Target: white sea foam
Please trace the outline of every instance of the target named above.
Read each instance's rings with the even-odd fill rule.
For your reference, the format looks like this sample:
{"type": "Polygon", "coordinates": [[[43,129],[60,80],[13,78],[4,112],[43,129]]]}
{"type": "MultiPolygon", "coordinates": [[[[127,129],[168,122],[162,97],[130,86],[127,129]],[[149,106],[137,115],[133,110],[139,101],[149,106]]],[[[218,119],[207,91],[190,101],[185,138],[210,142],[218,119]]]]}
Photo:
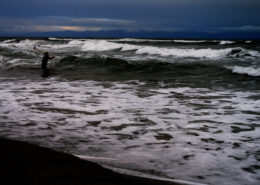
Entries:
{"type": "Polygon", "coordinates": [[[84,41],[80,40],[72,40],[66,45],[71,46],[77,46],[85,44],[84,43],[84,41]]]}
{"type": "Polygon", "coordinates": [[[47,39],[52,40],[62,40],[64,39],[54,38],[50,37],[47,39]]]}
{"type": "Polygon", "coordinates": [[[88,40],[86,41],[71,41],[66,45],[71,46],[77,46],[81,47],[83,51],[98,51],[96,52],[105,51],[115,50],[117,49],[121,51],[136,51],[136,54],[158,55],[162,57],[177,57],[175,58],[182,57],[201,58],[216,59],[223,58],[231,56],[232,55],[230,55],[233,50],[240,50],[239,55],[242,53],[243,55],[248,53],[251,56],[255,57],[259,57],[260,55],[259,51],[254,51],[248,50],[241,48],[236,48],[214,49],[210,48],[202,49],[184,49],[169,47],[160,47],[152,46],[138,45],[130,44],[116,43],[111,41],[103,40],[88,40]]]}
{"type": "Polygon", "coordinates": [[[31,48],[36,45],[39,41],[40,40],[33,40],[25,39],[27,40],[23,40],[18,43],[15,43],[14,46],[22,48],[28,48],[26,49],[31,48]]]}
{"type": "Polygon", "coordinates": [[[172,42],[175,40],[165,40],[151,39],[138,39],[128,38],[125,38],[121,39],[114,39],[109,41],[113,41],[111,42],[116,41],[131,42],[172,42]]]}
{"type": "Polygon", "coordinates": [[[216,50],[218,49],[186,49],[168,48],[161,48],[149,46],[147,46],[140,49],[138,49],[136,53],[139,54],[147,54],[164,56],[183,57],[205,58],[212,58],[212,59],[216,58],[221,58],[227,56],[232,50],[232,48],[222,49],[216,50]]]}
{"type": "Polygon", "coordinates": [[[233,73],[246,74],[252,76],[260,76],[260,68],[249,67],[233,66],[226,66],[226,68],[232,70],[233,73]]]}
{"type": "MultiPolygon", "coordinates": [[[[0,46],[8,48],[13,50],[16,52],[22,52],[28,54],[32,54],[36,51],[32,48],[34,48],[34,46],[38,46],[38,48],[43,50],[44,51],[48,51],[52,52],[52,50],[53,50],[58,53],[61,51],[62,52],[66,51],[69,49],[75,48],[75,51],[80,50],[79,46],[80,48],[84,43],[84,41],[83,40],[75,39],[64,39],[65,41],[69,41],[68,43],[60,44],[52,43],[47,41],[37,40],[33,40],[25,39],[27,40],[23,40],[17,43],[7,42],[9,43],[0,43],[0,46]]],[[[54,37],[53,39],[50,40],[54,40],[54,37]]]]}
{"type": "Polygon", "coordinates": [[[19,59],[15,58],[17,59],[8,60],[7,63],[12,64],[17,64],[22,60],[20,59],[19,59]]]}
{"type": "MultiPolygon", "coordinates": [[[[40,48],[48,51],[53,50],[57,53],[61,52],[62,53],[67,51],[68,49],[73,52],[77,52],[82,51],[85,53],[86,51],[99,52],[105,51],[118,50],[122,52],[129,51],[134,51],[138,55],[147,55],[145,57],[151,57],[158,56],[162,58],[181,58],[179,57],[188,58],[194,58],[217,59],[229,57],[260,57],[260,53],[258,51],[248,50],[241,48],[227,48],[223,49],[203,48],[199,49],[171,47],[162,47],[154,46],[140,45],[121,43],[116,43],[115,40],[98,40],[92,39],[88,40],[84,39],[68,39],[68,43],[49,43],[45,41],[34,40],[30,40],[26,39],[21,41],[18,43],[6,42],[8,43],[0,43],[0,46],[9,48],[19,52],[23,52],[27,54],[32,54],[33,50],[33,46],[40,44],[40,48]],[[236,53],[232,54],[233,50],[241,50],[236,53]]],[[[206,42],[206,40],[193,41],[185,40],[176,40],[179,42],[206,42]]],[[[149,39],[126,39],[124,40],[145,41],[149,41],[149,39]]],[[[220,45],[221,44],[226,44],[232,41],[221,41],[220,45]]],[[[56,39],[55,37],[50,39],[56,39]]]]}
{"type": "Polygon", "coordinates": [[[200,43],[209,42],[206,40],[174,40],[174,42],[179,43],[200,43]]]}
{"type": "Polygon", "coordinates": [[[247,184],[251,182],[256,185],[258,174],[251,174],[246,179],[243,168],[253,165],[257,162],[254,154],[257,150],[257,139],[259,135],[259,126],[252,129],[255,122],[259,119],[255,113],[259,112],[259,102],[249,97],[260,95],[258,91],[247,91],[216,89],[185,87],[165,87],[149,88],[149,84],[144,83],[124,82],[65,81],[47,78],[43,80],[39,78],[32,81],[28,79],[17,79],[10,81],[1,81],[1,105],[0,114],[5,116],[0,117],[2,122],[0,132],[2,136],[11,138],[22,139],[56,149],[62,150],[80,155],[95,156],[105,158],[112,158],[116,160],[105,160],[106,165],[137,171],[150,173],[160,172],[164,177],[185,179],[192,181],[213,184],[247,184]],[[236,133],[231,131],[239,127],[247,130],[236,133]],[[232,156],[241,158],[239,164],[232,156]],[[151,95],[143,99],[142,93],[151,95]],[[198,179],[197,176],[203,176],[203,179],[198,179]],[[242,140],[250,138],[249,142],[242,140]]]}
{"type": "Polygon", "coordinates": [[[10,49],[23,50],[33,50],[33,47],[40,41],[36,40],[32,40],[26,39],[27,40],[23,40],[17,43],[10,42],[0,43],[1,48],[2,47],[5,47],[10,49]]]}
{"type": "Polygon", "coordinates": [[[81,47],[84,43],[84,41],[80,40],[75,40],[75,39],[70,41],[66,44],[54,45],[54,47],[58,49],[69,48],[75,48],[79,49],[79,47],[81,47]]]}
{"type": "Polygon", "coordinates": [[[82,50],[85,51],[104,51],[118,49],[122,48],[123,44],[121,44],[110,42],[103,40],[88,40],[88,42],[87,40],[83,46],[82,45],[82,50]]]}
{"type": "Polygon", "coordinates": [[[104,40],[87,40],[89,41],[85,41],[84,45],[82,46],[82,50],[85,51],[105,51],[119,49],[122,51],[134,50],[138,50],[136,49],[141,48],[141,46],[126,44],[121,44],[113,42],[111,42],[104,40]]]}
{"type": "Polygon", "coordinates": [[[20,67],[32,67],[37,66],[37,67],[39,66],[39,62],[36,60],[32,59],[28,59],[14,58],[5,57],[4,61],[0,63],[2,68],[3,66],[6,69],[14,68],[19,66],[20,67]]]}
{"type": "Polygon", "coordinates": [[[61,38],[55,38],[51,37],[47,39],[54,41],[56,40],[61,41],[71,41],[76,39],[61,38]]]}
{"type": "Polygon", "coordinates": [[[220,45],[226,45],[236,43],[233,41],[226,41],[224,40],[220,42],[220,45]]]}
{"type": "Polygon", "coordinates": [[[246,53],[247,51],[249,55],[253,57],[260,57],[260,52],[252,50],[245,50],[246,53]]]}
{"type": "Polygon", "coordinates": [[[3,41],[3,43],[10,43],[15,41],[17,39],[11,39],[3,41]]]}
{"type": "Polygon", "coordinates": [[[68,43],[60,44],[55,44],[51,43],[53,44],[46,43],[42,44],[41,47],[42,49],[47,50],[54,49],[56,53],[57,52],[65,52],[69,50],[72,51],[80,51],[80,47],[84,44],[84,41],[79,39],[66,39],[64,40],[69,41],[68,43]]]}

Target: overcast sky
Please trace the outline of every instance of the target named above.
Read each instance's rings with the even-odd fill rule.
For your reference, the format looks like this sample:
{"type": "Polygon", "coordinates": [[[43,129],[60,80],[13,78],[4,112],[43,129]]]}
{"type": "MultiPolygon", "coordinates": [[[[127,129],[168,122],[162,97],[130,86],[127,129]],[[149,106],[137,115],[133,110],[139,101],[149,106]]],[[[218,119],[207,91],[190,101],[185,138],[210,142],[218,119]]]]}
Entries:
{"type": "Polygon", "coordinates": [[[75,31],[86,31],[115,30],[119,29],[129,31],[138,31],[142,30],[149,31],[200,31],[211,32],[234,31],[260,31],[260,0],[1,0],[0,5],[1,9],[0,14],[0,32],[25,32],[60,31],[66,30],[75,31]]]}

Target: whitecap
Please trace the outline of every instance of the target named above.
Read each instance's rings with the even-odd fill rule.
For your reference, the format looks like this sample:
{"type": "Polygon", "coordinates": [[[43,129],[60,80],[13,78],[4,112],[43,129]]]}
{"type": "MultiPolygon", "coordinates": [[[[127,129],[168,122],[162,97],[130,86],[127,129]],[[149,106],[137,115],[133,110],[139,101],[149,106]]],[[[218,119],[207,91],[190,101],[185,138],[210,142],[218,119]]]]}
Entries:
{"type": "Polygon", "coordinates": [[[117,49],[121,49],[123,46],[123,44],[121,44],[105,41],[107,40],[87,40],[89,41],[85,41],[84,45],[82,46],[82,50],[85,51],[105,51],[117,49]]]}
{"type": "Polygon", "coordinates": [[[49,37],[48,40],[55,41],[71,41],[76,39],[62,38],[49,37]]]}
{"type": "MultiPolygon", "coordinates": [[[[186,57],[205,58],[214,58],[223,57],[225,56],[232,51],[232,48],[216,50],[212,49],[187,49],[167,48],[163,47],[147,46],[143,46],[127,44],[122,44],[111,42],[104,40],[87,40],[82,46],[82,50],[85,51],[107,51],[111,50],[120,49],[121,51],[125,51],[136,50],[136,54],[140,54],[159,55],[164,57],[168,56],[181,57],[186,57]]],[[[72,44],[72,40],[70,44],[72,44]]]]}
{"type": "Polygon", "coordinates": [[[3,43],[11,43],[15,41],[17,39],[11,39],[3,41],[3,43]]]}
{"type": "Polygon", "coordinates": [[[19,65],[19,62],[23,59],[19,59],[15,58],[16,59],[13,59],[6,62],[10,64],[14,64],[18,63],[19,65]]]}
{"type": "MultiPolygon", "coordinates": [[[[258,57],[260,56],[259,52],[255,51],[248,50],[238,47],[240,48],[211,49],[213,48],[197,49],[193,48],[185,49],[173,48],[150,46],[140,45],[128,44],[124,44],[116,43],[111,41],[103,40],[89,40],[85,41],[79,40],[73,40],[68,43],[67,46],[73,46],[73,47],[77,46],[81,47],[82,51],[98,51],[96,52],[115,50],[117,49],[121,51],[136,51],[136,54],[158,55],[162,57],[176,57],[176,58],[180,57],[203,58],[213,59],[217,59],[226,57],[233,56],[238,53],[247,54],[254,57],[258,57]],[[232,51],[234,51],[236,50],[239,52],[232,53],[232,51]]],[[[188,40],[184,40],[185,42],[189,42],[188,40]]],[[[202,40],[200,41],[194,41],[197,42],[202,42],[202,40]]],[[[227,42],[229,41],[224,41],[227,42]]],[[[242,57],[244,56],[243,54],[242,57]]]]}
{"type": "Polygon", "coordinates": [[[35,45],[38,45],[36,44],[40,41],[38,40],[33,40],[25,39],[27,40],[23,40],[18,43],[12,43],[11,41],[3,43],[0,43],[0,46],[3,47],[11,49],[17,49],[20,50],[18,49],[26,50],[24,49],[28,50],[32,50],[35,45]]]}
{"type": "Polygon", "coordinates": [[[72,40],[66,45],[71,46],[77,46],[85,44],[84,43],[84,41],[80,40],[72,40]]]}
{"type": "Polygon", "coordinates": [[[49,37],[48,40],[62,40],[64,39],[55,38],[49,37]]]}
{"type": "Polygon", "coordinates": [[[74,48],[79,49],[84,43],[84,41],[76,39],[64,39],[64,41],[69,41],[68,43],[60,44],[50,44],[42,45],[40,46],[44,49],[48,49],[47,50],[51,48],[57,50],[62,49],[60,50],[65,49],[69,49],[74,48]]]}
{"type": "Polygon", "coordinates": [[[150,46],[146,46],[148,47],[143,47],[137,50],[136,53],[139,54],[144,54],[159,55],[164,57],[168,56],[179,57],[184,57],[203,58],[211,58],[211,59],[223,57],[227,56],[232,50],[232,48],[222,49],[217,50],[208,48],[209,49],[186,49],[168,48],[162,48],[150,46]]]}
{"type": "Polygon", "coordinates": [[[247,50],[248,54],[253,57],[260,57],[260,53],[257,51],[251,50],[247,50]]]}
{"type": "Polygon", "coordinates": [[[244,74],[246,74],[252,76],[260,76],[260,68],[249,67],[233,66],[226,66],[226,68],[232,70],[233,73],[244,74]]]}
{"type": "Polygon", "coordinates": [[[175,40],[161,40],[155,39],[157,40],[153,39],[139,39],[127,38],[123,38],[121,39],[117,39],[111,40],[109,41],[114,41],[129,42],[172,42],[175,40]]]}
{"type": "Polygon", "coordinates": [[[209,41],[203,40],[174,40],[174,42],[179,43],[202,43],[207,42],[209,41]]]}
{"type": "Polygon", "coordinates": [[[221,45],[226,45],[236,43],[233,41],[226,41],[224,40],[219,43],[221,45]]]}
{"type": "Polygon", "coordinates": [[[31,48],[36,45],[39,41],[37,40],[31,40],[27,39],[25,40],[18,42],[20,43],[14,44],[14,45],[21,48],[31,48]]]}

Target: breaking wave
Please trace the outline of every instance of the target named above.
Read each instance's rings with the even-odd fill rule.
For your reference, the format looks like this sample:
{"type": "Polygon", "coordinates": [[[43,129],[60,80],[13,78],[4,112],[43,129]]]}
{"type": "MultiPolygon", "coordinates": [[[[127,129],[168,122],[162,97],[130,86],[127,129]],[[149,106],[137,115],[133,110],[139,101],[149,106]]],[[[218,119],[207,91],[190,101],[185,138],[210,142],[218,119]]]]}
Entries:
{"type": "Polygon", "coordinates": [[[234,44],[236,42],[232,41],[221,41],[220,44],[221,45],[234,44]]]}
{"type": "Polygon", "coordinates": [[[210,41],[204,40],[174,40],[174,42],[179,43],[203,43],[208,42],[210,41]]]}
{"type": "MultiPolygon", "coordinates": [[[[143,45],[123,43],[119,43],[114,41],[109,40],[97,40],[75,39],[69,39],[65,42],[57,43],[47,42],[49,41],[31,40],[27,39],[18,41],[14,39],[10,40],[7,40],[3,42],[0,42],[0,47],[2,47],[14,50],[32,52],[35,45],[39,45],[45,50],[53,50],[53,48],[56,52],[63,51],[69,49],[76,52],[82,51],[83,52],[97,52],[112,51],[116,50],[120,52],[135,52],[132,54],[139,55],[154,55],[162,57],[183,58],[197,58],[214,59],[218,59],[230,57],[260,57],[260,53],[257,51],[246,49],[241,47],[223,48],[209,48],[211,47],[203,48],[197,48],[191,47],[183,48],[171,46],[167,47],[163,47],[150,45],[143,45]]],[[[188,43],[192,42],[197,43],[204,42],[208,42],[205,40],[194,41],[188,40],[174,40],[174,42],[184,42],[188,43]]],[[[235,43],[232,41],[221,41],[220,44],[223,45],[235,43]]],[[[54,40],[57,38],[49,38],[49,40],[54,40]]],[[[142,40],[135,39],[141,42],[142,40]]],[[[133,39],[126,39],[129,40],[135,40],[133,39]]]]}
{"type": "Polygon", "coordinates": [[[38,40],[28,40],[30,39],[20,40],[21,41],[14,39],[9,39],[11,40],[6,40],[2,42],[0,42],[0,47],[6,48],[14,50],[33,50],[33,47],[41,42],[38,40]]]}
{"type": "MultiPolygon", "coordinates": [[[[82,76],[79,78],[84,78],[86,74],[92,74],[91,78],[97,78],[101,79],[107,77],[117,79],[119,74],[120,75],[124,74],[125,77],[131,79],[146,79],[146,77],[154,79],[164,79],[171,78],[175,76],[192,75],[207,75],[216,74],[220,76],[225,75],[225,70],[228,75],[233,73],[247,75],[254,77],[260,76],[260,69],[256,65],[253,67],[244,67],[239,63],[231,63],[223,61],[221,62],[218,61],[214,62],[199,60],[201,61],[193,60],[195,61],[177,62],[163,61],[154,59],[146,60],[128,60],[123,58],[119,58],[96,55],[91,57],[83,57],[70,55],[49,63],[50,68],[54,69],[61,74],[68,74],[71,76],[82,76]]],[[[14,69],[23,70],[40,70],[40,60],[29,59],[9,58],[0,56],[0,68],[7,70],[16,70],[14,69]]],[[[234,55],[241,55],[241,53],[237,51],[234,55]]]]}
{"type": "MultiPolygon", "coordinates": [[[[182,49],[171,47],[165,48],[167,47],[145,46],[126,44],[122,44],[111,42],[110,42],[103,40],[92,40],[90,41],[77,41],[77,42],[82,44],[84,42],[82,49],[84,51],[107,51],[111,50],[130,51],[135,51],[136,54],[140,54],[157,55],[164,57],[182,57],[203,58],[216,59],[233,56],[237,57],[240,56],[246,56],[259,57],[260,53],[256,51],[247,50],[239,47],[234,48],[216,49],[209,48],[205,49],[193,49],[195,48],[187,49],[182,49]]],[[[73,45],[75,41],[71,41],[68,45],[73,45]]]]}
{"type": "Polygon", "coordinates": [[[98,77],[111,79],[113,78],[117,79],[121,78],[136,79],[146,79],[163,80],[170,79],[177,76],[194,75],[205,76],[214,74],[217,75],[232,75],[232,73],[246,74],[252,76],[260,76],[260,69],[254,68],[243,68],[238,66],[230,67],[226,65],[219,63],[209,63],[194,61],[195,62],[179,63],[173,63],[157,61],[129,61],[121,59],[116,58],[104,57],[99,57],[85,58],[73,56],[67,56],[62,59],[57,63],[55,64],[54,68],[58,69],[64,73],[76,73],[79,75],[90,75],[94,78],[98,77]]]}
{"type": "Polygon", "coordinates": [[[216,50],[212,49],[184,49],[166,48],[148,47],[144,47],[139,49],[135,52],[138,54],[147,54],[164,56],[183,57],[203,58],[218,58],[227,56],[232,50],[232,49],[233,48],[216,50]]]}
{"type": "Polygon", "coordinates": [[[260,76],[260,68],[249,67],[233,66],[228,66],[225,68],[232,70],[233,73],[244,74],[251,76],[260,76]]]}
{"type": "MultiPolygon", "coordinates": [[[[219,46],[222,45],[231,44],[236,41],[209,41],[212,42],[218,42],[220,45],[212,47],[210,45],[206,47],[202,46],[197,47],[192,45],[185,47],[181,45],[180,47],[171,44],[167,47],[149,43],[144,44],[143,42],[166,42],[195,43],[210,42],[206,40],[162,40],[140,39],[112,39],[108,40],[100,39],[70,39],[48,38],[48,40],[32,40],[26,39],[22,40],[16,39],[11,39],[0,41],[0,49],[3,50],[0,57],[0,65],[1,69],[21,69],[25,68],[36,69],[40,65],[41,55],[33,50],[34,45],[40,45],[40,48],[46,51],[54,52],[56,56],[55,62],[50,62],[50,66],[58,67],[61,69],[69,68],[76,69],[80,71],[85,71],[85,68],[92,68],[96,71],[104,70],[106,75],[122,71],[129,72],[128,75],[131,76],[137,75],[137,73],[150,75],[154,73],[165,75],[165,79],[169,74],[174,76],[173,71],[177,74],[182,73],[187,73],[194,74],[194,71],[186,69],[198,69],[204,70],[205,66],[211,69],[223,70],[238,74],[246,74],[252,76],[259,76],[259,64],[260,52],[249,47],[235,47],[219,46]],[[249,67],[243,67],[245,61],[249,67]],[[124,43],[128,41],[132,43],[124,43]],[[132,42],[140,42],[139,44],[132,42]]],[[[199,70],[195,72],[199,74],[199,70]]],[[[250,41],[243,41],[244,43],[250,41]]]]}

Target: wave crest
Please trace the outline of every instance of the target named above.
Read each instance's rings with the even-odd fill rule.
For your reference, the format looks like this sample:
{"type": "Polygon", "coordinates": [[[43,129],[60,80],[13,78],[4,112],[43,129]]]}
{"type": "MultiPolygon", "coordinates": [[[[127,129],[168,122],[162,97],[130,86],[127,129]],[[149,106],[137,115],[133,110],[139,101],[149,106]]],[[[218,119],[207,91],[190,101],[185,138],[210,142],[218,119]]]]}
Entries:
{"type": "Polygon", "coordinates": [[[234,73],[241,74],[245,74],[250,76],[254,76],[256,77],[260,76],[260,68],[249,67],[233,66],[226,66],[226,68],[231,70],[234,73]]]}
{"type": "MultiPolygon", "coordinates": [[[[82,41],[80,42],[85,42],[82,47],[83,52],[84,51],[98,51],[96,52],[113,50],[128,51],[135,51],[135,54],[142,55],[144,54],[149,55],[158,55],[162,57],[189,58],[199,58],[216,59],[228,57],[242,57],[247,56],[260,57],[260,56],[259,52],[255,51],[247,50],[239,47],[235,48],[215,49],[210,48],[204,49],[183,49],[171,47],[166,48],[166,47],[147,46],[143,45],[124,44],[111,42],[103,40],[91,40],[89,41],[82,41]]],[[[73,43],[68,43],[71,44],[73,43]]]]}

